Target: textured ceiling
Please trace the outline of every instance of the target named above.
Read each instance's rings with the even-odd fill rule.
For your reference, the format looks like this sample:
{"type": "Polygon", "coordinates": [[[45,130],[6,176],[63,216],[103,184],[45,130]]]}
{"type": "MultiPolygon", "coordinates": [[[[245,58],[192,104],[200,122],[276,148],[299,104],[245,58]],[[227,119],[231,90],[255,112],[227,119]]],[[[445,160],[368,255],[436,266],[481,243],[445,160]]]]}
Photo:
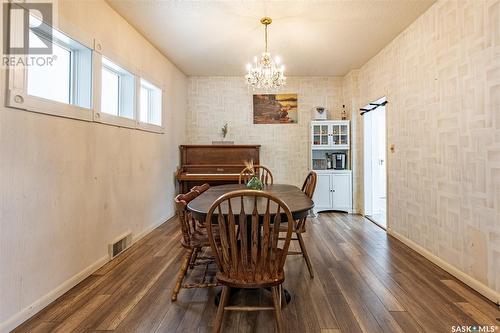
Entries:
{"type": "Polygon", "coordinates": [[[352,69],[358,68],[376,54],[436,1],[434,0],[356,0],[308,1],[157,1],[108,0],[109,4],[134,26],[187,75],[244,75],[246,64],[264,49],[264,30],[258,19],[268,15],[274,20],[269,29],[269,45],[272,56],[279,55],[286,67],[286,75],[305,76],[345,75],[352,69]]]}

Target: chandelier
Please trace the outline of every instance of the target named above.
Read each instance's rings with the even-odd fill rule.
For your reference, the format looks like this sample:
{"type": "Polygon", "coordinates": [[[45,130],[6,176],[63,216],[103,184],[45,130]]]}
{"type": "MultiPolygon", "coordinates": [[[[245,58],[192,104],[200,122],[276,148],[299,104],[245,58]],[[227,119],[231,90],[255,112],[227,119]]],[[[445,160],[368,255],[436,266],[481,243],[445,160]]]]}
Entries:
{"type": "Polygon", "coordinates": [[[261,54],[260,58],[254,57],[254,64],[247,64],[247,74],[245,75],[245,79],[248,85],[255,89],[265,88],[266,90],[271,89],[275,89],[284,86],[286,83],[286,78],[284,75],[284,66],[280,64],[280,60],[277,56],[274,60],[268,50],[268,44],[267,27],[272,23],[272,19],[268,17],[264,17],[260,21],[265,27],[265,51],[261,54]]]}

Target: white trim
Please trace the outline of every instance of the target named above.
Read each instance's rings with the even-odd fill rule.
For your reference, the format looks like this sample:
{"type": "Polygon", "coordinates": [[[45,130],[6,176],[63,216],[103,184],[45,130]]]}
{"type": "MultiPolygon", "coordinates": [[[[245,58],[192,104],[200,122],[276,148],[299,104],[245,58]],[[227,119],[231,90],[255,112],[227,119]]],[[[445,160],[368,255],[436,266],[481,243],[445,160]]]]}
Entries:
{"type": "Polygon", "coordinates": [[[117,55],[110,50],[103,52],[104,46],[99,40],[92,38],[91,42],[83,42],[50,25],[51,29],[90,50],[92,62],[90,80],[91,87],[90,108],[84,107],[69,103],[63,103],[27,94],[27,67],[13,66],[7,69],[7,81],[5,105],[8,107],[22,110],[73,119],[99,123],[120,127],[155,133],[165,133],[165,88],[155,80],[150,80],[148,75],[140,75],[137,67],[131,63],[123,60],[121,56],[117,55]],[[132,75],[134,80],[133,113],[134,119],[101,112],[101,78],[102,56],[106,57],[132,75]],[[140,108],[140,82],[141,78],[160,90],[161,116],[161,125],[139,122],[140,108]]]}
{"type": "MultiPolygon", "coordinates": [[[[104,57],[125,71],[132,76],[134,83],[133,90],[133,106],[132,106],[134,119],[136,117],[136,104],[135,102],[137,94],[135,81],[137,80],[137,76],[126,68],[122,67],[121,64],[116,63],[111,59],[94,50],[93,59],[93,75],[95,84],[94,85],[94,97],[93,101],[94,105],[93,114],[93,121],[96,122],[121,127],[139,130],[137,120],[121,116],[106,113],[101,111],[102,80],[102,67],[109,68],[103,64],[102,57],[104,57]]],[[[121,100],[123,97],[123,93],[120,89],[119,95],[121,100]]],[[[118,76],[122,74],[117,72],[118,76]]],[[[113,71],[115,70],[111,69],[109,70],[113,71]]],[[[120,105],[119,110],[120,112],[120,105]]]]}
{"type": "MultiPolygon", "coordinates": [[[[106,255],[102,257],[92,264],[62,283],[57,287],[37,300],[27,307],[12,316],[3,322],[0,323],[0,333],[6,333],[11,331],[47,306],[82,281],[91,275],[104,265],[110,261],[109,255],[107,252],[106,255]]],[[[155,229],[164,223],[168,223],[177,215],[173,214],[168,218],[160,220],[152,224],[136,235],[132,237],[132,242],[128,248],[147,235],[155,229]]],[[[121,255],[117,255],[114,259],[121,255]]]]}
{"type": "Polygon", "coordinates": [[[164,223],[168,223],[177,216],[176,215],[175,213],[169,217],[165,219],[161,219],[160,221],[153,224],[149,226],[141,232],[136,235],[132,237],[132,244],[130,245],[134,244],[145,236],[164,223]]]}
{"type": "Polygon", "coordinates": [[[95,114],[96,118],[94,121],[99,123],[121,127],[132,129],[137,129],[141,130],[138,128],[136,120],[124,117],[108,114],[104,112],[96,112],[95,114]]]}
{"type": "MultiPolygon", "coordinates": [[[[39,113],[81,120],[88,121],[92,121],[92,104],[89,108],[69,103],[63,103],[35,96],[29,95],[27,89],[28,67],[19,65],[17,66],[11,66],[6,69],[8,77],[6,90],[7,94],[5,105],[8,107],[39,113]]],[[[77,47],[67,45],[67,42],[57,42],[58,39],[54,37],[52,43],[62,46],[62,43],[71,49],[73,62],[75,56],[73,52],[77,49],[86,49],[92,52],[92,49],[85,44],[52,26],[50,26],[54,34],[59,34],[72,41],[77,47]]],[[[73,91],[71,95],[73,99],[77,92],[73,91]]],[[[89,78],[92,80],[92,73],[89,78]]]]}
{"type": "Polygon", "coordinates": [[[166,119],[166,114],[165,91],[165,86],[158,81],[153,79],[142,71],[138,71],[137,88],[136,92],[137,100],[137,114],[138,128],[147,131],[161,134],[165,133],[166,119]],[[146,123],[140,121],[140,109],[141,87],[141,79],[150,85],[160,90],[161,106],[161,125],[146,123]]]}
{"type": "Polygon", "coordinates": [[[389,227],[386,232],[400,241],[424,257],[455,277],[467,285],[495,303],[500,305],[500,294],[486,285],[463,272],[454,266],[445,261],[411,240],[404,236],[394,231],[389,227]]]}
{"type": "Polygon", "coordinates": [[[153,124],[138,122],[137,129],[148,132],[163,134],[165,131],[164,127],[153,124]]]}
{"type": "MultiPolygon", "coordinates": [[[[137,119],[137,128],[146,131],[163,134],[165,131],[165,108],[166,104],[164,98],[165,91],[163,85],[157,85],[156,82],[149,80],[142,75],[138,78],[136,87],[137,95],[137,111],[136,115],[137,119]],[[143,81],[146,89],[150,91],[157,88],[160,92],[161,120],[161,125],[154,124],[146,122],[142,122],[140,119],[141,105],[140,106],[141,96],[141,90],[143,85],[143,81]]],[[[149,101],[147,106],[151,107],[151,103],[149,101]]]]}
{"type": "Polygon", "coordinates": [[[74,119],[88,121],[92,121],[92,110],[74,105],[63,103],[34,96],[28,95],[23,90],[13,89],[8,89],[7,94],[7,101],[6,106],[12,108],[20,109],[26,111],[74,119]]]}
{"type": "Polygon", "coordinates": [[[94,45],[93,50],[109,60],[123,69],[133,75],[138,76],[139,70],[138,66],[132,62],[128,60],[119,53],[114,52],[112,49],[108,48],[106,44],[97,39],[94,39],[94,45]]]}
{"type": "Polygon", "coordinates": [[[5,321],[0,324],[0,332],[9,332],[30,318],[35,314],[40,311],[52,302],[75,286],[101,267],[110,260],[107,254],[80,272],[65,281],[56,288],[40,298],[27,307],[15,314],[5,321]]]}

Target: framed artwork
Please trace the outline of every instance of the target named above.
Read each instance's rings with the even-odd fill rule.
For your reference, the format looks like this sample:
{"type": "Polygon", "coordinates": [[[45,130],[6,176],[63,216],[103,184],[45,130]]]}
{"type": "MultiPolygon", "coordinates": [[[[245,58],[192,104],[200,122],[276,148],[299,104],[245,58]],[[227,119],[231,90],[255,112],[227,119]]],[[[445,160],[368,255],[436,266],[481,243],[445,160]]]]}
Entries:
{"type": "Polygon", "coordinates": [[[293,124],[298,122],[297,98],[297,94],[255,94],[253,97],[253,112],[254,124],[293,124]]]}

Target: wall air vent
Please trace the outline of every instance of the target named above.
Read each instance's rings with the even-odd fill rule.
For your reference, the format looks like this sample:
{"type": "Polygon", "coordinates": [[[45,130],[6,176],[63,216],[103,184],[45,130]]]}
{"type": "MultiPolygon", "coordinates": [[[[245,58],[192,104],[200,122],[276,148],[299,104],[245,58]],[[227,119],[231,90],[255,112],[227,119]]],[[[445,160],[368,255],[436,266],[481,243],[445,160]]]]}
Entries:
{"type": "Polygon", "coordinates": [[[123,235],[117,238],[112,242],[108,245],[108,252],[110,256],[110,259],[112,259],[125,250],[131,245],[132,241],[132,236],[131,232],[128,232],[123,235]]]}

